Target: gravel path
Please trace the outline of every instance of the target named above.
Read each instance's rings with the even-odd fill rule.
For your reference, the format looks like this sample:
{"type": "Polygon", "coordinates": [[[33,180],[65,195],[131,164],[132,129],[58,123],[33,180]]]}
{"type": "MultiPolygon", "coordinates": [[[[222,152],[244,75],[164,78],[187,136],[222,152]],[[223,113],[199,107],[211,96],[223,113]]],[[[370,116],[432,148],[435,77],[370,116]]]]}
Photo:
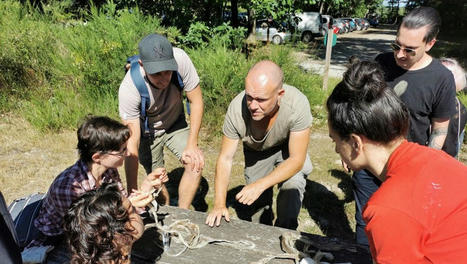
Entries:
{"type": "MultiPolygon", "coordinates": [[[[396,31],[395,29],[371,28],[365,31],[357,31],[337,36],[337,43],[332,50],[330,70],[330,76],[335,77],[341,77],[346,68],[345,66],[352,55],[358,56],[361,60],[370,60],[374,59],[376,55],[382,52],[386,52],[391,50],[389,44],[395,39],[396,31]]],[[[324,70],[325,48],[320,48],[317,53],[318,59],[309,58],[303,61],[300,65],[305,70],[320,74],[323,74],[324,70]]],[[[306,54],[300,54],[299,56],[310,57],[306,54]]]]}

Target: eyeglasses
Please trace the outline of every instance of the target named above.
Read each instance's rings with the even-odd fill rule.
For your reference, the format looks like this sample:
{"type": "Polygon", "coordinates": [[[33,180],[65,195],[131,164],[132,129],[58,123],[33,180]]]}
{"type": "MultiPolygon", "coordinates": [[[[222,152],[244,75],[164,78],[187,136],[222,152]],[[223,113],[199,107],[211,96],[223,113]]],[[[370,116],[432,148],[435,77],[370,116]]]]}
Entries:
{"type": "Polygon", "coordinates": [[[127,152],[127,148],[126,147],[121,151],[116,153],[108,152],[101,152],[104,154],[112,155],[116,156],[123,157],[125,156],[127,152]]]}
{"type": "Polygon", "coordinates": [[[416,49],[410,48],[403,48],[397,44],[395,43],[391,43],[390,45],[394,52],[395,50],[396,52],[400,50],[403,50],[407,55],[414,56],[416,55],[416,49]]]}

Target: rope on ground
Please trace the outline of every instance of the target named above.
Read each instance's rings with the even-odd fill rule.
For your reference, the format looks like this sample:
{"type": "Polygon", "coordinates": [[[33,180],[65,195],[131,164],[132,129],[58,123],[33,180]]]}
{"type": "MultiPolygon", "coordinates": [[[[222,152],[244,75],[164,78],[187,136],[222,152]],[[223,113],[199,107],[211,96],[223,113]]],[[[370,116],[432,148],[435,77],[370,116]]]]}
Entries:
{"type": "Polygon", "coordinates": [[[162,237],[163,243],[162,247],[167,255],[174,257],[181,255],[188,249],[198,249],[204,247],[209,244],[214,244],[226,246],[241,250],[250,250],[267,256],[255,262],[251,262],[251,264],[266,264],[275,259],[288,259],[293,260],[295,264],[298,264],[301,258],[310,257],[311,253],[315,253],[313,259],[318,264],[323,256],[332,261],[334,256],[330,253],[312,250],[309,249],[310,245],[305,242],[304,252],[298,251],[294,246],[296,241],[301,239],[297,235],[291,232],[286,232],[281,235],[281,244],[282,250],[286,253],[278,254],[271,254],[271,252],[257,249],[253,242],[246,240],[231,241],[229,240],[212,238],[201,233],[198,225],[193,223],[188,219],[176,220],[169,225],[161,225],[157,220],[157,205],[149,209],[149,213],[155,218],[155,223],[145,225],[145,229],[156,227],[159,231],[162,237]],[[183,248],[178,252],[174,254],[169,252],[170,246],[170,239],[177,243],[182,244],[183,248]]]}
{"type": "Polygon", "coordinates": [[[154,226],[161,232],[163,237],[165,236],[169,236],[176,242],[184,245],[184,248],[176,254],[172,254],[169,252],[165,252],[170,256],[176,257],[180,255],[188,249],[198,249],[203,247],[209,244],[218,244],[231,247],[242,250],[246,249],[250,250],[255,248],[255,244],[249,241],[245,240],[233,241],[218,239],[216,239],[200,234],[199,227],[198,225],[194,224],[188,219],[181,220],[177,220],[168,226],[164,226],[158,223],[150,224],[146,225],[146,229],[154,226]]]}

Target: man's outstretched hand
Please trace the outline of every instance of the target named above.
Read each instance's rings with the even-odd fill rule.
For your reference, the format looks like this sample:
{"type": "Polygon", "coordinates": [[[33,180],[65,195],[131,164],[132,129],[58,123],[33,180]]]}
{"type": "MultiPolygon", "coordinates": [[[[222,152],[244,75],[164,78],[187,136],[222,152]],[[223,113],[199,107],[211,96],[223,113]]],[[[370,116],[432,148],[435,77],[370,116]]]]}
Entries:
{"type": "Polygon", "coordinates": [[[215,207],[208,215],[205,223],[211,227],[215,226],[213,225],[219,226],[222,218],[223,216],[227,222],[230,222],[230,218],[228,209],[225,207],[215,207]]]}

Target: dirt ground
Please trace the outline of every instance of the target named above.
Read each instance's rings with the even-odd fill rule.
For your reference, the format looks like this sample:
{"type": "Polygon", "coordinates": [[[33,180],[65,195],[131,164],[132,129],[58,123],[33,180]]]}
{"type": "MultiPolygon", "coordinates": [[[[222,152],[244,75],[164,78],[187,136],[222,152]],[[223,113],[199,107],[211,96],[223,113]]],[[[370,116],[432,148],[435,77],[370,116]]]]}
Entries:
{"type": "MultiPolygon", "coordinates": [[[[355,56],[362,60],[373,60],[379,53],[391,51],[390,44],[394,41],[396,34],[396,30],[391,28],[369,28],[368,30],[362,31],[356,31],[344,34],[337,35],[337,44],[332,48],[331,59],[331,64],[329,70],[329,76],[341,78],[346,69],[346,65],[350,57],[354,55],[355,56]]],[[[301,53],[299,57],[301,60],[300,66],[304,69],[319,74],[323,74],[325,66],[324,62],[325,58],[325,48],[318,49],[312,56],[307,52],[301,53]]]]}

